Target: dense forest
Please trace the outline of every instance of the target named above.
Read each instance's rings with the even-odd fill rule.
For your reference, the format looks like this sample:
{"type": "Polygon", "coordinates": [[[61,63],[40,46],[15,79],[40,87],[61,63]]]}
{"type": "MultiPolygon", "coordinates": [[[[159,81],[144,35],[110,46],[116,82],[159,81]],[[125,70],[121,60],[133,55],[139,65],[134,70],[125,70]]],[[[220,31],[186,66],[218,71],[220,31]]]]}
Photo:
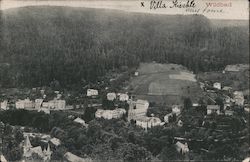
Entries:
{"type": "Polygon", "coordinates": [[[149,62],[154,61],[162,63],[175,63],[184,65],[195,72],[216,70],[224,68],[226,64],[245,63],[249,62],[249,55],[248,36],[249,38],[248,26],[215,28],[212,24],[210,20],[203,16],[199,15],[186,16],[176,15],[160,15],[132,13],[108,10],[61,7],[25,7],[17,9],[11,9],[0,12],[0,87],[29,87],[49,85],[56,80],[63,86],[70,85],[74,85],[83,86],[83,83],[94,82],[111,70],[119,70],[125,67],[129,68],[138,66],[140,62],[149,62]]]}

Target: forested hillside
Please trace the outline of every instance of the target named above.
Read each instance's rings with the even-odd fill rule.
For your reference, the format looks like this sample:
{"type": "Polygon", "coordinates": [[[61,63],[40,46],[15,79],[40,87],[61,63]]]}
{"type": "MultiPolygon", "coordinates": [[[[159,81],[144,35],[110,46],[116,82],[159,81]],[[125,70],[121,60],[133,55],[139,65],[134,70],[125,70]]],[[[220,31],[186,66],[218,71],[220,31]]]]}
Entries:
{"type": "Polygon", "coordinates": [[[222,69],[226,64],[245,63],[249,61],[249,54],[248,39],[249,35],[248,26],[215,28],[206,17],[198,15],[192,16],[186,16],[176,15],[172,16],[164,15],[140,14],[108,10],[104,10],[63,7],[24,7],[26,8],[11,9],[0,12],[1,16],[0,25],[0,86],[5,87],[27,87],[49,85],[53,80],[57,80],[62,86],[67,85],[81,85],[84,83],[96,81],[98,77],[103,76],[109,70],[118,70],[122,67],[134,67],[139,65],[139,62],[149,62],[154,61],[162,63],[174,63],[181,64],[196,72],[201,71],[208,71],[222,69]]]}

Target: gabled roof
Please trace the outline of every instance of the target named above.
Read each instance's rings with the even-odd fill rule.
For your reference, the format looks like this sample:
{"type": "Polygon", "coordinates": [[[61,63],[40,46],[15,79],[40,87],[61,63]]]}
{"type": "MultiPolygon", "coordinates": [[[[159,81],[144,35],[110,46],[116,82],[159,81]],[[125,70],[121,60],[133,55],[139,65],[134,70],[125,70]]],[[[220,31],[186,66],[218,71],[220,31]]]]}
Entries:
{"type": "Polygon", "coordinates": [[[57,146],[61,144],[61,141],[60,140],[56,138],[53,138],[49,141],[56,146],[57,146]]]}
{"type": "Polygon", "coordinates": [[[30,142],[29,137],[27,134],[25,141],[24,139],[24,146],[28,148],[32,148],[33,147],[30,142]]]}
{"type": "Polygon", "coordinates": [[[89,125],[87,124],[86,123],[83,119],[82,119],[78,117],[73,121],[80,124],[81,124],[86,127],[89,125]]]}

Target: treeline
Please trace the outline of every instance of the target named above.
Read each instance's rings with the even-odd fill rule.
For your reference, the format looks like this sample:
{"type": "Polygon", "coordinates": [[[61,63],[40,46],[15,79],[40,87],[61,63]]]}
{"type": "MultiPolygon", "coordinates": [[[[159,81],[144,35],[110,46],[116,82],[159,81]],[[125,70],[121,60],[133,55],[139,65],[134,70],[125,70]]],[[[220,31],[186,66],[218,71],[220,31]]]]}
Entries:
{"type": "Polygon", "coordinates": [[[174,63],[181,64],[196,72],[216,70],[224,68],[226,64],[245,63],[249,62],[248,53],[249,55],[248,39],[249,35],[247,27],[236,27],[214,28],[208,19],[201,15],[189,16],[172,15],[174,16],[141,14],[112,11],[76,8],[56,7],[28,7],[24,8],[7,10],[1,13],[0,28],[0,85],[3,87],[28,87],[48,85],[53,81],[58,80],[61,86],[73,85],[77,86],[96,81],[106,74],[110,70],[120,70],[125,67],[129,68],[138,66],[139,62],[149,62],[154,61],[162,63],[174,63]]]}

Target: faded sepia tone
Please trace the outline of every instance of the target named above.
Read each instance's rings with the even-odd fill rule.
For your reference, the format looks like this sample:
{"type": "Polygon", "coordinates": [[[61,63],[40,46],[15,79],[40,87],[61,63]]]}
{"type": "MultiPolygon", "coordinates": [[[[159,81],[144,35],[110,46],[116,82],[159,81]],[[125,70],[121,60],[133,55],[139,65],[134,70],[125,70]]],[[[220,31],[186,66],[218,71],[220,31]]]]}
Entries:
{"type": "Polygon", "coordinates": [[[130,161],[212,161],[237,161],[250,162],[249,123],[250,102],[249,87],[249,2],[245,0],[144,0],[139,1],[125,0],[110,1],[64,0],[0,0],[0,162],[15,161],[65,161],[69,162],[130,161]]]}

